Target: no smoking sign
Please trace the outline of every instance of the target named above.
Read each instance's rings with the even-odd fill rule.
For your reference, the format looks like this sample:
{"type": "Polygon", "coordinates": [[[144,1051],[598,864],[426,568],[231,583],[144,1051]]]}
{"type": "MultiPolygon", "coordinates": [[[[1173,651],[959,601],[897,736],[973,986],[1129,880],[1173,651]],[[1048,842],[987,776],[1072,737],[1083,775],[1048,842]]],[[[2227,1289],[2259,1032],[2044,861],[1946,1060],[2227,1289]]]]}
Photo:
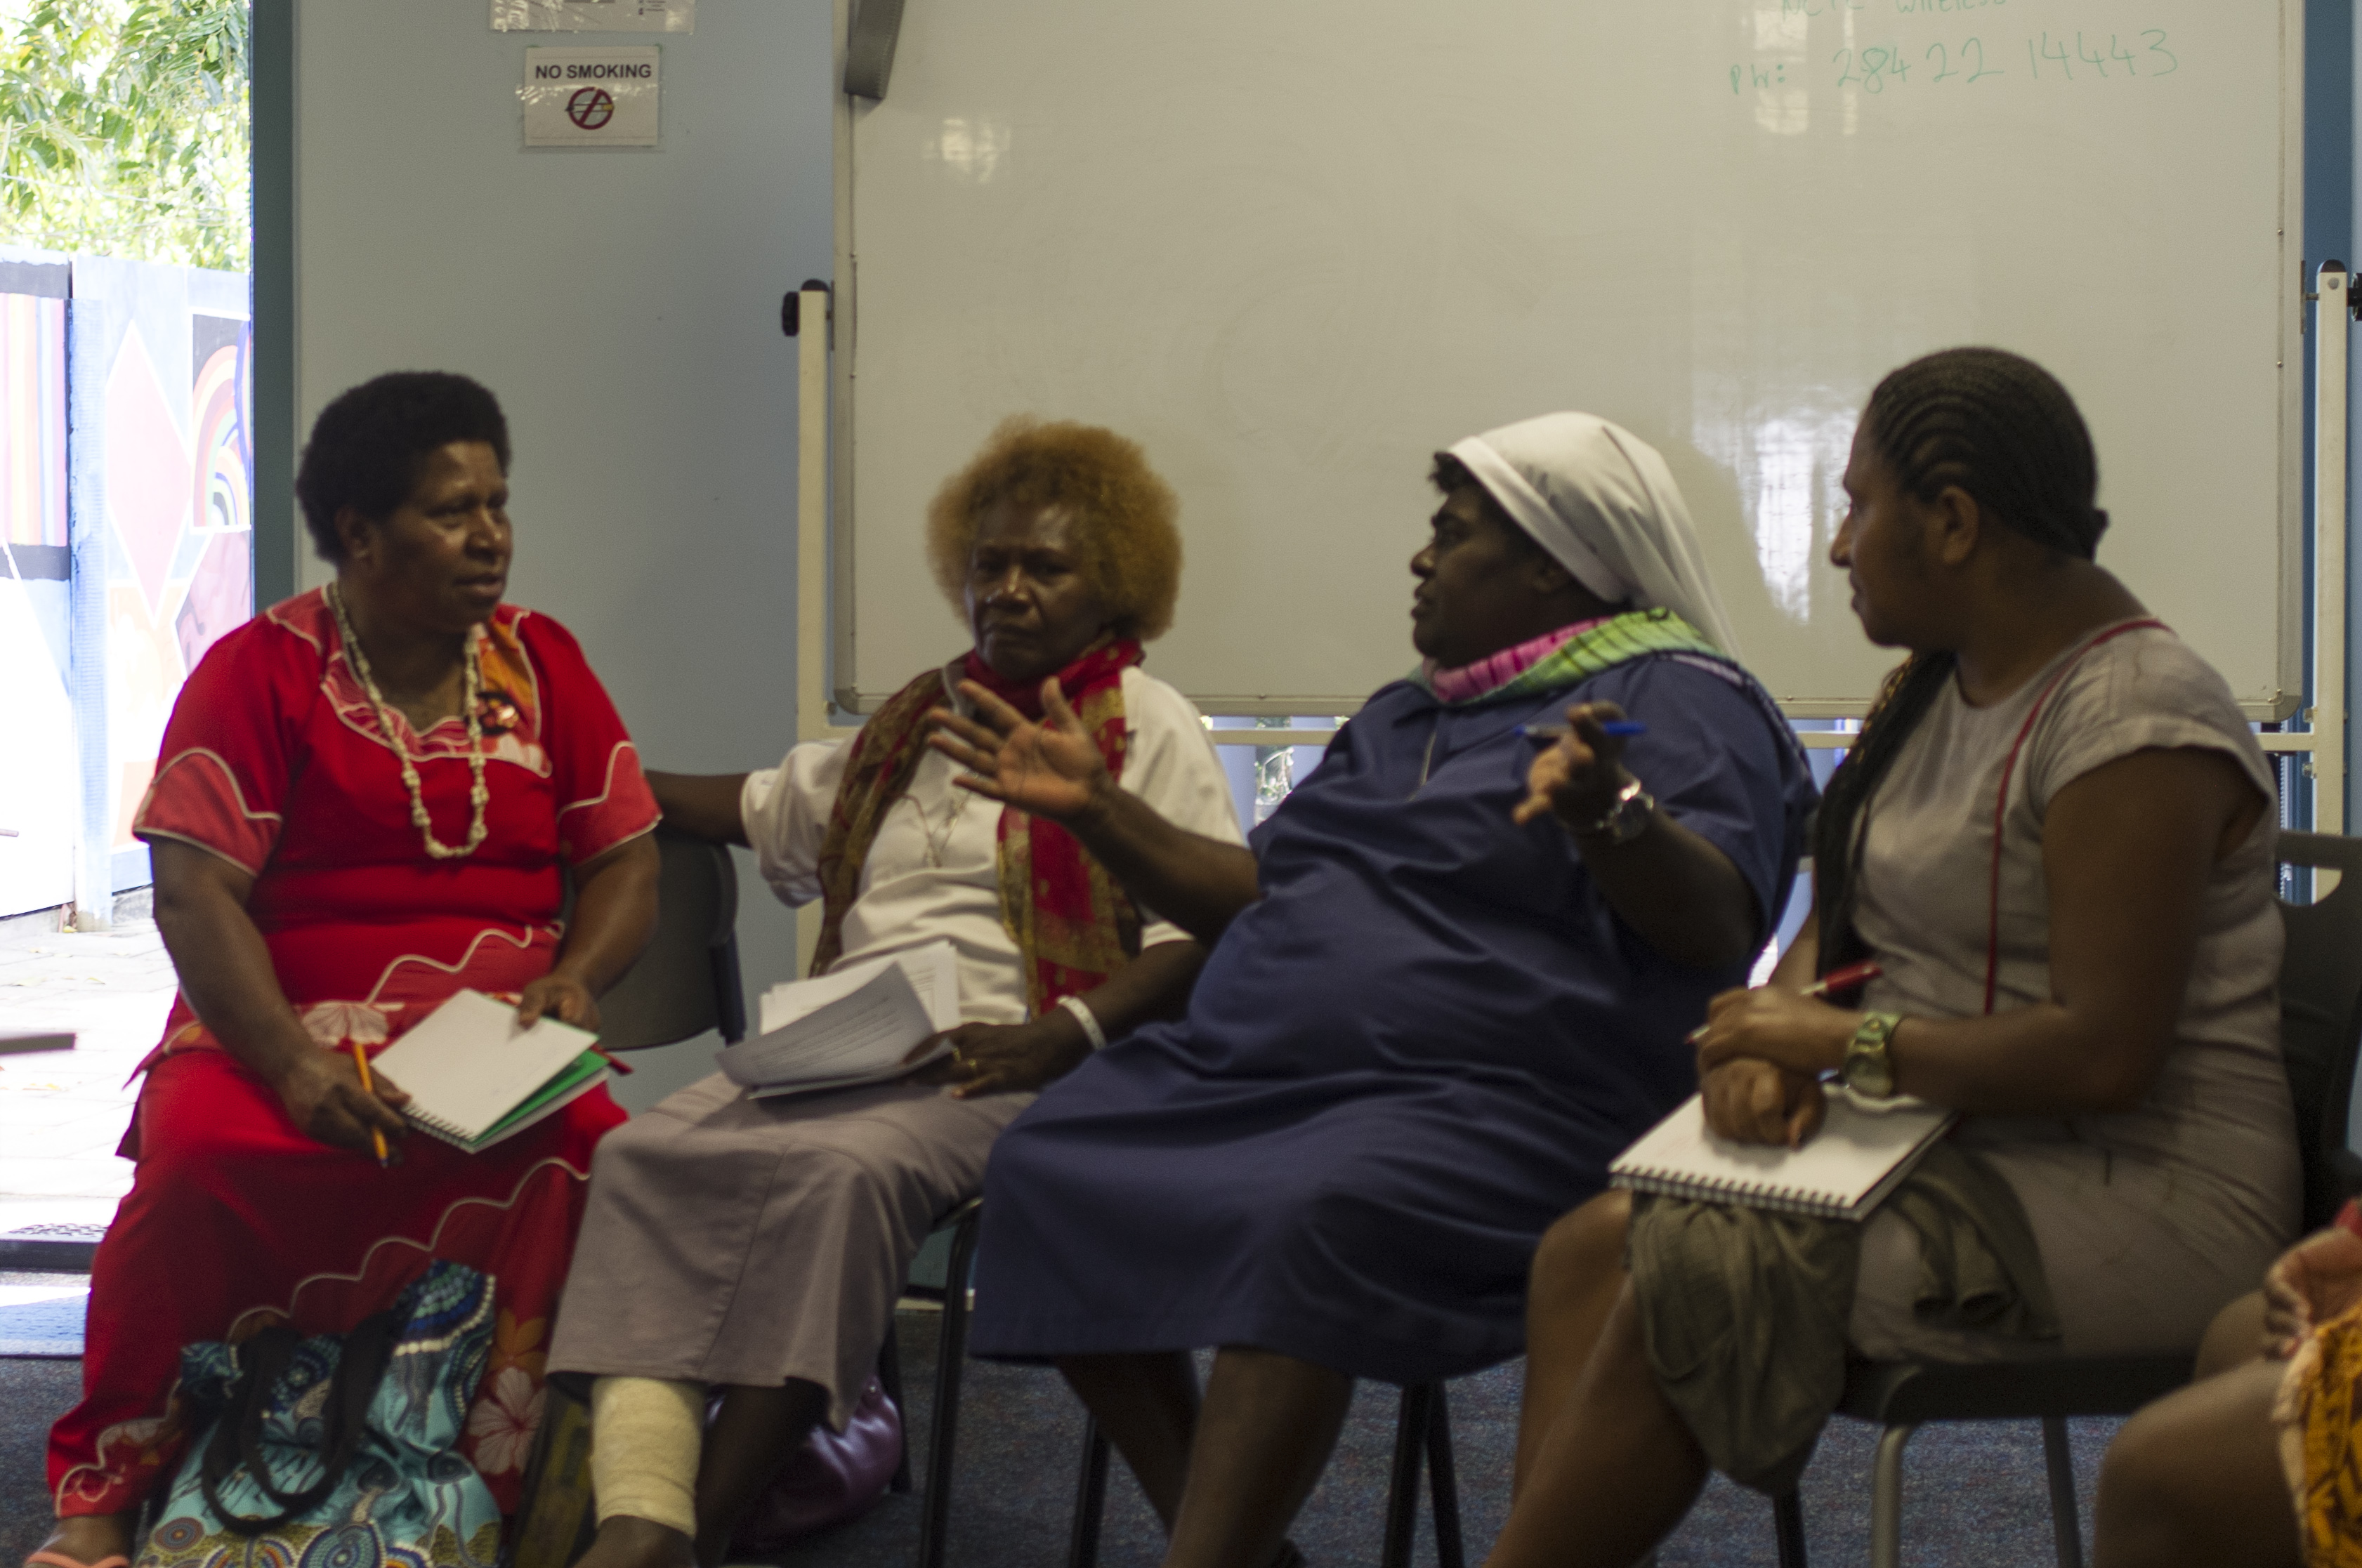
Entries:
{"type": "Polygon", "coordinates": [[[585,130],[601,130],[612,120],[613,113],[613,98],[604,88],[584,87],[576,90],[568,100],[567,112],[569,121],[578,128],[585,130]]]}
{"type": "Polygon", "coordinates": [[[660,50],[655,46],[528,48],[525,51],[524,81],[520,90],[524,111],[526,147],[651,147],[658,145],[658,79],[660,50]]]}

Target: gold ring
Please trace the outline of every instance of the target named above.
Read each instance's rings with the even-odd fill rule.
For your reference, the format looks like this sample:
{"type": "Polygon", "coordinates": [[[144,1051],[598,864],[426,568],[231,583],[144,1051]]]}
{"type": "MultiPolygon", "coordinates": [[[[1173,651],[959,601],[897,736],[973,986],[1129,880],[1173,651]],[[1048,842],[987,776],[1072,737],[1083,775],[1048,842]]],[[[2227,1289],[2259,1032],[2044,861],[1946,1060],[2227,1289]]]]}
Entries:
{"type": "Polygon", "coordinates": [[[964,1069],[968,1067],[969,1064],[965,1055],[963,1048],[955,1046],[951,1054],[955,1065],[964,1069]]]}

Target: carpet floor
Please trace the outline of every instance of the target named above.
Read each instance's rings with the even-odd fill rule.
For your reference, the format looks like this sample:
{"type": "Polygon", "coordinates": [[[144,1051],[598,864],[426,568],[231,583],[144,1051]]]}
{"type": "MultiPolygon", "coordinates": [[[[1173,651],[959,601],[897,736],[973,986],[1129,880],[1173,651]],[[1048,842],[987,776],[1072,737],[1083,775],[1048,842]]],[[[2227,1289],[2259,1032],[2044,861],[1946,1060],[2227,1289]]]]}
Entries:
{"type": "MultiPolygon", "coordinates": [[[[947,1557],[954,1568],[1029,1568],[1065,1561],[1081,1452],[1081,1413],[1052,1371],[973,1363],[966,1367],[947,1557]]],[[[1913,1440],[1906,1469],[1904,1560],[1921,1568],[2012,1568],[2053,1561],[2040,1433],[2032,1423],[1983,1423],[1927,1428],[1913,1440]]],[[[1315,1568],[1374,1563],[1379,1554],[1397,1400],[1391,1387],[1363,1386],[1334,1462],[1293,1532],[1315,1568]]],[[[0,1565],[15,1564],[46,1534],[50,1511],[42,1481],[45,1430],[79,1395],[80,1363],[72,1360],[0,1360],[0,1565]]],[[[1450,1397],[1468,1557],[1477,1562],[1505,1518],[1521,1365],[1516,1364],[1451,1384],[1450,1397]]],[[[1876,1431],[1841,1419],[1827,1434],[1803,1485],[1811,1559],[1816,1568],[1853,1568],[1867,1562],[1869,1481],[1876,1431]]],[[[1766,1568],[1775,1562],[1769,1504],[1717,1477],[1660,1557],[1661,1568],[1766,1568]]],[[[914,1559],[920,1508],[917,1495],[889,1496],[868,1514],[768,1560],[782,1568],[900,1568],[914,1559]]],[[[1112,1476],[1100,1561],[1108,1568],[1144,1568],[1158,1562],[1162,1538],[1143,1500],[1119,1462],[1112,1476]]],[[[932,1397],[937,1315],[906,1311],[899,1321],[915,1454],[922,1456],[932,1397]]],[[[2072,1423],[2085,1534],[2099,1457],[2117,1423],[2095,1420],[2072,1423]]],[[[1432,1564],[1431,1518],[1422,1507],[1418,1562],[1432,1564]]]]}

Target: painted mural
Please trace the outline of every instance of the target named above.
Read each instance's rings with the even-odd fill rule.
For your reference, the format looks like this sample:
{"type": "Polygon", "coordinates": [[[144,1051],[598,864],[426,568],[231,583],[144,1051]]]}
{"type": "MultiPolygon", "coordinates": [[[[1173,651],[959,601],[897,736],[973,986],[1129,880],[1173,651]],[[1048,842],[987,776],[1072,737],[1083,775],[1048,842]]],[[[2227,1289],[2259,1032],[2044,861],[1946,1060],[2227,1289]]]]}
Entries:
{"type": "Polygon", "coordinates": [[[86,516],[105,519],[103,552],[77,544],[77,572],[104,558],[105,758],[98,767],[84,743],[85,832],[107,846],[105,875],[116,891],[148,881],[146,849],[129,835],[130,823],[152,775],[165,722],[187,672],[213,641],[251,614],[247,287],[245,275],[133,261],[75,258],[72,387],[77,528],[86,516]]]}
{"type": "MultiPolygon", "coordinates": [[[[0,748],[0,916],[71,900],[79,809],[71,684],[66,340],[63,258],[50,258],[55,296],[0,293],[0,734],[9,738],[0,748]]],[[[38,259],[0,270],[0,283],[41,287],[47,280],[38,259]]]]}
{"type": "MultiPolygon", "coordinates": [[[[64,703],[64,729],[0,761],[0,831],[12,827],[10,786],[40,793],[45,822],[63,814],[65,849],[53,854],[56,833],[44,829],[42,856],[15,854],[28,840],[0,835],[0,915],[121,891],[149,881],[147,853],[127,830],[151,775],[164,724],[187,674],[216,639],[252,615],[250,335],[245,275],[79,256],[71,259],[71,302],[0,293],[0,505],[17,597],[0,582],[0,662],[12,675],[38,646],[64,703]]],[[[49,702],[49,685],[9,680],[0,703],[49,702]],[[39,684],[38,700],[14,689],[39,684]]],[[[0,254],[0,289],[23,271],[0,254]]]]}

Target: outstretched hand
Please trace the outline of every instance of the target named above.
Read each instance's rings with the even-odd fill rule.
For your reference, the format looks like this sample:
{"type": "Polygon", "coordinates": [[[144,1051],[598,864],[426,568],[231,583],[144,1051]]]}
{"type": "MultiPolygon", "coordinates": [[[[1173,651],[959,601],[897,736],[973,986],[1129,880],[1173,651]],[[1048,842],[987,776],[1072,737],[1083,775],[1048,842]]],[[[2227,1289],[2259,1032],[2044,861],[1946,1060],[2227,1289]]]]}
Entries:
{"type": "Polygon", "coordinates": [[[942,708],[930,711],[926,719],[934,729],[927,744],[967,770],[955,778],[955,785],[1054,822],[1066,823],[1085,812],[1115,786],[1096,743],[1065,700],[1054,677],[1043,685],[1043,719],[1036,723],[977,682],[962,681],[960,690],[975,706],[978,718],[972,719],[942,708]]]}
{"type": "Polygon", "coordinates": [[[1586,830],[1600,821],[1613,806],[1628,778],[1620,763],[1626,742],[1603,731],[1604,723],[1626,717],[1623,709],[1612,702],[1574,704],[1564,711],[1570,732],[1536,756],[1528,771],[1529,796],[1515,808],[1512,820],[1520,826],[1554,812],[1570,830],[1586,830]]]}

